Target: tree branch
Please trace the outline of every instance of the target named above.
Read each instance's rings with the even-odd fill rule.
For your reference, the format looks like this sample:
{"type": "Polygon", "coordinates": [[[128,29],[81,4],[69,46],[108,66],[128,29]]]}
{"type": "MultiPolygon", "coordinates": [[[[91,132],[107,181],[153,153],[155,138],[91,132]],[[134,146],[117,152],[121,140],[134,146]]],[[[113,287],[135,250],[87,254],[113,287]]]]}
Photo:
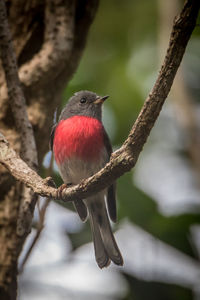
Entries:
{"type": "MultiPolygon", "coordinates": [[[[187,0],[179,16],[175,18],[174,24],[171,35],[168,49],[162,66],[155,84],[152,90],[147,98],[141,111],[127,139],[119,150],[115,151],[110,160],[103,169],[91,177],[83,181],[78,185],[69,188],[63,191],[62,198],[65,201],[72,201],[76,199],[86,198],[110,185],[114,181],[132,168],[136,163],[140,153],[160,112],[163,104],[168,95],[178,68],[182,59],[186,46],[195,26],[200,4],[198,0],[187,0]]],[[[14,177],[29,186],[36,193],[43,196],[57,198],[57,190],[49,185],[35,172],[26,165],[9,146],[2,134],[0,137],[0,161],[10,172],[14,177]]]]}
{"type": "Polygon", "coordinates": [[[66,65],[66,61],[69,59],[72,49],[73,45],[74,33],[74,17],[72,17],[75,12],[75,1],[69,0],[63,1],[63,5],[59,5],[60,0],[47,0],[45,7],[45,25],[44,42],[41,50],[34,56],[32,60],[24,64],[20,69],[20,79],[23,83],[26,88],[30,87],[34,88],[36,84],[38,89],[38,84],[42,86],[50,81],[55,78],[60,71],[57,65],[66,65]]]}
{"type": "Polygon", "coordinates": [[[0,0],[0,54],[2,63],[5,73],[9,98],[10,106],[12,110],[16,125],[17,129],[20,133],[21,147],[21,156],[28,165],[33,168],[37,168],[37,154],[34,136],[32,127],[29,121],[26,109],[26,104],[23,92],[21,88],[19,79],[18,74],[16,57],[13,48],[11,40],[11,36],[8,24],[6,13],[5,2],[2,0],[0,0]]]}

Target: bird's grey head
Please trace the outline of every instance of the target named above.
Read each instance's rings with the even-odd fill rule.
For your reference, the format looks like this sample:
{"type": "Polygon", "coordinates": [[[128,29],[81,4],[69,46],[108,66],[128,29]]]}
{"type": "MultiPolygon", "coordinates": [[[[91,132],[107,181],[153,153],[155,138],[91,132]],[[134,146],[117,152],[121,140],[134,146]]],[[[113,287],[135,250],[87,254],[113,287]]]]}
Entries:
{"type": "Polygon", "coordinates": [[[62,111],[60,116],[60,120],[62,119],[66,119],[72,116],[79,115],[87,116],[95,118],[101,121],[102,111],[102,105],[104,101],[109,97],[107,96],[101,97],[94,93],[89,91],[79,91],[72,96],[62,111]]]}

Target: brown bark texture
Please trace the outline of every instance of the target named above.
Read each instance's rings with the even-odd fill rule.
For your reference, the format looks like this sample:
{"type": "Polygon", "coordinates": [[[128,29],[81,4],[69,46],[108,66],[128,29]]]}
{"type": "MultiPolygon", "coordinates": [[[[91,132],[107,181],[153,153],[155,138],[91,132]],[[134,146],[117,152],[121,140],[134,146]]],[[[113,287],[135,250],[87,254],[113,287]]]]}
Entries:
{"type": "MultiPolygon", "coordinates": [[[[0,69],[0,131],[6,138],[11,146],[16,152],[32,169],[40,171],[43,158],[48,149],[48,139],[43,136],[49,137],[55,108],[60,104],[62,91],[72,76],[77,67],[83,51],[90,26],[94,18],[98,4],[98,0],[85,0],[81,1],[69,0],[14,0],[8,1],[0,0],[1,20],[8,18],[9,28],[0,23],[1,56],[0,69]],[[11,31],[12,43],[10,43],[9,31],[11,31]],[[6,12],[2,9],[6,2],[6,12]],[[16,61],[18,66],[18,76],[17,74],[16,61]],[[13,47],[15,55],[12,55],[13,47]],[[35,141],[33,137],[32,129],[34,133],[35,141]]],[[[16,299],[17,260],[26,237],[30,230],[32,215],[37,196],[30,190],[20,183],[15,181],[3,164],[0,164],[0,293],[0,299],[16,299]]]]}

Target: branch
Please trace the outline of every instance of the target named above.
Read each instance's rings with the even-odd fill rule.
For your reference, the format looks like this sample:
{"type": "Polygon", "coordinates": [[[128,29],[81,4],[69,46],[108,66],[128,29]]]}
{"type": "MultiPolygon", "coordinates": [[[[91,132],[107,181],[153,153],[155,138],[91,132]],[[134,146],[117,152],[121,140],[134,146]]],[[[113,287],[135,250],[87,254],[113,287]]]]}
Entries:
{"type": "Polygon", "coordinates": [[[13,48],[11,40],[11,36],[8,24],[6,13],[5,2],[4,0],[0,0],[0,54],[2,63],[5,73],[9,98],[10,104],[15,121],[17,129],[20,133],[21,145],[21,157],[26,161],[29,166],[36,168],[37,166],[37,154],[33,131],[32,127],[29,121],[26,109],[26,104],[25,100],[24,95],[21,88],[19,79],[18,74],[16,58],[13,48]]]}
{"type": "MultiPolygon", "coordinates": [[[[2,163],[16,179],[25,184],[29,187],[31,187],[34,192],[44,197],[46,193],[47,193],[45,180],[44,180],[32,169],[23,161],[15,151],[15,150],[11,148],[8,142],[0,132],[0,163],[2,163]],[[42,193],[43,188],[44,189],[44,193],[42,193]]],[[[52,196],[49,194],[55,190],[55,189],[51,190],[51,188],[47,191],[49,192],[48,196],[52,196]]]]}
{"type": "Polygon", "coordinates": [[[37,243],[43,230],[45,225],[44,225],[46,213],[48,207],[50,202],[50,198],[45,198],[45,200],[44,204],[40,207],[40,199],[38,199],[37,204],[38,211],[39,215],[39,220],[36,225],[36,231],[35,235],[30,244],[29,247],[24,256],[20,266],[19,267],[19,273],[22,273],[27,262],[32,252],[32,251],[37,243]]]}
{"type": "MultiPolygon", "coordinates": [[[[91,177],[83,181],[78,185],[69,188],[63,191],[62,198],[65,201],[72,201],[76,199],[83,199],[107,187],[126,172],[131,170],[134,166],[154,124],[162,108],[164,102],[168,95],[178,68],[182,59],[186,46],[195,26],[200,3],[199,0],[187,0],[179,16],[175,18],[168,49],[162,66],[155,84],[152,90],[147,98],[139,115],[127,139],[119,150],[113,153],[109,163],[97,173],[91,177]]],[[[36,193],[42,196],[57,198],[57,190],[49,185],[35,172],[26,165],[9,146],[2,134],[0,137],[0,161],[10,172],[15,178],[21,181],[31,188],[36,193]]]]}
{"type": "Polygon", "coordinates": [[[95,16],[98,7],[99,1],[100,0],[90,0],[89,2],[87,1],[77,1],[76,3],[75,20],[74,37],[74,41],[73,48],[71,52],[71,54],[67,63],[67,67],[63,68],[62,72],[61,73],[57,78],[57,88],[63,84],[63,77],[68,82],[71,78],[77,68],[81,58],[83,50],[85,46],[90,26],[95,16]]]}
{"type": "MultiPolygon", "coordinates": [[[[19,76],[21,81],[26,89],[34,89],[36,85],[38,88],[47,85],[58,77],[63,77],[65,81],[72,76],[79,62],[85,43],[88,31],[95,14],[98,4],[98,0],[93,0],[88,3],[85,1],[80,2],[72,0],[64,0],[62,7],[60,4],[60,0],[47,0],[45,6],[45,25],[44,42],[40,51],[29,61],[24,64],[19,70],[19,76]]],[[[63,84],[63,79],[58,81],[58,85],[63,84]]]]}
{"type": "Polygon", "coordinates": [[[60,5],[60,0],[47,0],[45,6],[45,25],[44,42],[41,50],[34,56],[32,60],[24,64],[20,69],[20,79],[23,83],[26,88],[30,87],[33,88],[37,85],[43,86],[44,84],[48,84],[51,80],[55,78],[60,71],[57,65],[62,65],[66,66],[66,62],[69,58],[72,50],[73,45],[74,33],[74,17],[72,17],[75,12],[75,1],[67,0],[68,1],[63,1],[63,5],[60,5]]]}

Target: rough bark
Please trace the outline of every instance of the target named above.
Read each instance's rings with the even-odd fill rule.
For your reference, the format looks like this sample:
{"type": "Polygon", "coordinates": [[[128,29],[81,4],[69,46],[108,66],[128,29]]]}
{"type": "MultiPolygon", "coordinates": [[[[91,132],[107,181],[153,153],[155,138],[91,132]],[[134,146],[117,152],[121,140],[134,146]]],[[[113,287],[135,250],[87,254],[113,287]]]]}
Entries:
{"type": "MultiPolygon", "coordinates": [[[[53,113],[55,109],[59,105],[61,92],[73,74],[79,62],[86,40],[89,28],[94,18],[98,3],[98,0],[87,1],[61,0],[48,0],[44,1],[36,0],[15,0],[11,1],[6,1],[9,25],[12,33],[13,42],[19,70],[19,76],[26,100],[28,117],[33,127],[38,152],[39,170],[40,172],[43,157],[48,148],[48,138],[44,140],[44,136],[49,136],[52,123],[53,113]]],[[[20,234],[16,230],[19,217],[22,205],[26,204],[27,198],[32,201],[27,205],[32,205],[32,212],[36,200],[31,198],[30,189],[25,192],[23,186],[15,181],[8,171],[2,164],[0,170],[0,260],[0,299],[16,299],[16,291],[17,259],[28,231],[24,234],[20,234]]],[[[0,125],[1,131],[6,137],[13,148],[18,154],[22,154],[25,150],[21,137],[26,126],[22,128],[16,126],[15,113],[13,114],[13,104],[10,103],[8,95],[5,77],[2,66],[0,64],[0,125]]]]}

